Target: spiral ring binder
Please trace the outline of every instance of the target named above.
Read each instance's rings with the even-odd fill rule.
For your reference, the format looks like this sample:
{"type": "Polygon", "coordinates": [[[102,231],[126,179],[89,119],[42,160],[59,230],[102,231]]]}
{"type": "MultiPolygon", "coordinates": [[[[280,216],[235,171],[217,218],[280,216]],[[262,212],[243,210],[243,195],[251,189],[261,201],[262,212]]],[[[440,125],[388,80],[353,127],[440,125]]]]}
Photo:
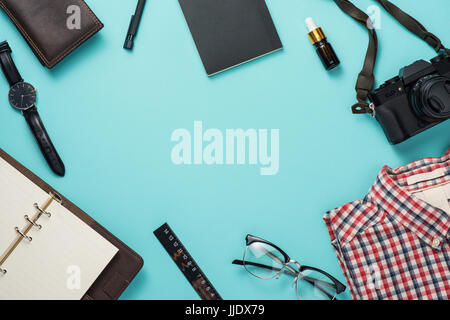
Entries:
{"type": "Polygon", "coordinates": [[[30,219],[28,215],[26,215],[24,216],[25,220],[26,220],[39,230],[42,229],[42,225],[36,223],[32,220],[30,219]]]}
{"type": "Polygon", "coordinates": [[[30,242],[32,241],[32,237],[28,236],[22,232],[20,230],[18,227],[15,227],[15,231],[23,238],[29,241],[30,242]]]}
{"type": "Polygon", "coordinates": [[[3,265],[10,256],[23,240],[27,240],[30,242],[33,240],[32,237],[28,236],[29,231],[34,227],[38,229],[38,230],[42,229],[42,226],[36,222],[44,215],[50,218],[52,213],[46,211],[54,200],[62,205],[62,197],[58,194],[54,192],[49,192],[49,198],[41,207],[36,203],[32,204],[37,211],[31,219],[28,215],[23,216],[28,224],[22,229],[15,227],[15,231],[18,233],[17,237],[9,247],[0,257],[0,275],[5,275],[8,271],[2,267],[3,265]]]}
{"type": "Polygon", "coordinates": [[[35,209],[37,209],[40,213],[45,215],[49,217],[51,217],[51,213],[48,212],[43,209],[41,209],[37,203],[34,203],[33,205],[35,209]]]}

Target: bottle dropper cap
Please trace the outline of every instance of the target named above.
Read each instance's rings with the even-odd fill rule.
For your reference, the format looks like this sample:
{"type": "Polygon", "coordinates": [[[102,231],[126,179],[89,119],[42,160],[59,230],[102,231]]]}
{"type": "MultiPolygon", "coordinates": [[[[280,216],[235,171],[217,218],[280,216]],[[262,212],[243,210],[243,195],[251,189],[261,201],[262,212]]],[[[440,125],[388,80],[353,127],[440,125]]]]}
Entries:
{"type": "Polygon", "coordinates": [[[308,36],[313,44],[317,43],[322,40],[326,39],[326,37],[322,29],[316,25],[313,19],[314,18],[309,17],[305,19],[305,23],[308,30],[308,36]]]}
{"type": "Polygon", "coordinates": [[[309,31],[310,32],[318,28],[313,19],[314,18],[309,17],[307,19],[306,17],[305,23],[309,31]]]}

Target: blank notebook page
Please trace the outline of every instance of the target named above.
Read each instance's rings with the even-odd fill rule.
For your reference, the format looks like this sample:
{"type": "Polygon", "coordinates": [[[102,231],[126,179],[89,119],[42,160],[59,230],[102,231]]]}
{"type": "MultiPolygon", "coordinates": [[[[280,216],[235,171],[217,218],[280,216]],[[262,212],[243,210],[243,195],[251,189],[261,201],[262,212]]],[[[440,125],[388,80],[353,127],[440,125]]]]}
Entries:
{"type": "MultiPolygon", "coordinates": [[[[37,223],[42,225],[42,229],[32,228],[28,234],[32,239],[31,243],[24,239],[0,268],[8,270],[6,274],[0,274],[0,300],[9,299],[81,299],[119,250],[115,247],[73,214],[57,202],[53,201],[47,210],[51,213],[51,217],[41,216],[37,223]]],[[[33,217],[36,211],[32,204],[43,205],[50,196],[1,158],[0,161],[0,259],[17,237],[16,226],[21,230],[27,225],[24,215],[33,217]]]]}

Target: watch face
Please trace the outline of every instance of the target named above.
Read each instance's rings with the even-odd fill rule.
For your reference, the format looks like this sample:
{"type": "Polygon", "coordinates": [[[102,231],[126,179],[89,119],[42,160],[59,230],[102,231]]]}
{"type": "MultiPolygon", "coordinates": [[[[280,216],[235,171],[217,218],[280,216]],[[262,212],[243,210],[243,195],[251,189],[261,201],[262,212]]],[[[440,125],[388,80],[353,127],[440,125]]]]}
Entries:
{"type": "Polygon", "coordinates": [[[9,101],[12,107],[21,110],[25,110],[31,107],[35,104],[37,96],[36,90],[30,83],[20,82],[11,87],[9,94],[9,101]]]}

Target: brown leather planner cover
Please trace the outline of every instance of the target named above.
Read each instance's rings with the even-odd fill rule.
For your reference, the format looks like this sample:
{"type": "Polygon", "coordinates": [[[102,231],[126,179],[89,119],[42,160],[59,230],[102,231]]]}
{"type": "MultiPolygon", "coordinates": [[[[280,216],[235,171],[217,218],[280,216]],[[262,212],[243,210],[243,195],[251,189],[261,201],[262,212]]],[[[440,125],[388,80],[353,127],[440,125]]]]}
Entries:
{"type": "Polygon", "coordinates": [[[48,68],[52,68],[69,54],[101,29],[104,26],[83,0],[0,0],[0,6],[6,13],[23,36],[40,62],[48,68]]]}
{"type": "MultiPolygon", "coordinates": [[[[63,200],[62,205],[87,224],[106,239],[118,249],[118,252],[87,292],[82,300],[117,300],[123,292],[128,286],[143,266],[143,260],[140,256],[121,241],[66,198],[61,195],[63,200]]],[[[46,183],[14,159],[0,148],[0,157],[6,161],[39,187],[48,193],[52,191],[60,194],[46,183]]]]}

